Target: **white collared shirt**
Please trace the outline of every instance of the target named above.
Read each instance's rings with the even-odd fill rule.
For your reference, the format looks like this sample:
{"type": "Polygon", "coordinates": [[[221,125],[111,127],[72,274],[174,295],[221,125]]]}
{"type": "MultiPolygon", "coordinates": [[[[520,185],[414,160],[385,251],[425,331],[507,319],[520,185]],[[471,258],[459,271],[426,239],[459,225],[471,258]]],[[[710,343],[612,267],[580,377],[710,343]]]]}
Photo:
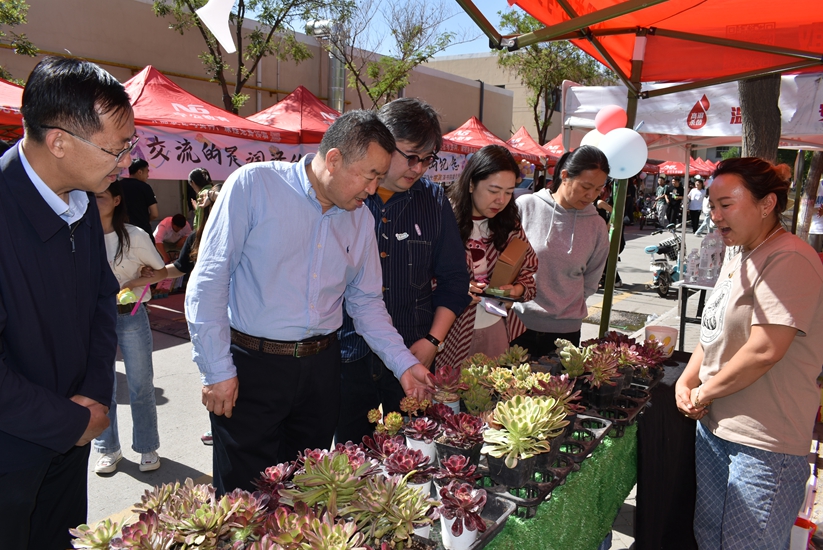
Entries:
{"type": "Polygon", "coordinates": [[[69,192],[69,203],[67,204],[44,182],[34,170],[25,156],[20,142],[18,145],[18,152],[24,168],[28,176],[41,196],[57,215],[61,217],[69,226],[81,219],[86,212],[89,202],[88,196],[86,192],[81,190],[73,190],[69,192]]]}

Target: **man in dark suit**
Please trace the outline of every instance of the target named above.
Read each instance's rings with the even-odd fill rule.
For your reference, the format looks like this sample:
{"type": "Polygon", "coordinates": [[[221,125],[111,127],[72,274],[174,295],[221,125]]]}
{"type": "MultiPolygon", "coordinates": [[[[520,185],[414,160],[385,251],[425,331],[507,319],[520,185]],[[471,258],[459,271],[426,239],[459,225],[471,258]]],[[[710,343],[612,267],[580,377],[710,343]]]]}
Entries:
{"type": "Polygon", "coordinates": [[[132,108],[123,86],[109,74],[90,62],[47,56],[32,71],[22,97],[25,138],[0,158],[0,303],[0,525],[3,550],[61,550],[71,547],[68,529],[86,521],[89,442],[108,426],[107,413],[112,394],[116,340],[115,329],[117,284],[107,260],[104,238],[94,194],[104,192],[130,162],[130,152],[136,143],[132,108]]]}

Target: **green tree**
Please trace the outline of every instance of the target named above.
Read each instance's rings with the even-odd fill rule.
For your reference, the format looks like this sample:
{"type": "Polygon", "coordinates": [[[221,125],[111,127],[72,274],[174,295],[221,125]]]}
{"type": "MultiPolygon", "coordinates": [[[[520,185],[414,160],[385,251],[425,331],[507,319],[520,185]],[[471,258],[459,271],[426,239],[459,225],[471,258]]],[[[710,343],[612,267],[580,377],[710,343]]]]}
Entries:
{"type": "Polygon", "coordinates": [[[464,33],[440,30],[454,14],[443,0],[435,1],[423,0],[412,2],[389,0],[359,0],[356,9],[343,16],[329,14],[339,22],[324,44],[329,53],[341,62],[347,70],[348,85],[357,91],[360,109],[375,109],[397,97],[399,91],[408,85],[411,71],[451,45],[464,41],[464,33]],[[376,53],[384,48],[385,35],[376,30],[384,27],[389,29],[390,42],[386,56],[376,53]]]}
{"type": "MultiPolygon", "coordinates": [[[[33,57],[37,55],[38,50],[28,39],[24,33],[19,34],[11,30],[4,30],[3,27],[8,27],[13,28],[27,23],[27,13],[29,6],[25,0],[4,0],[0,2],[0,42],[11,45],[15,54],[24,55],[33,57]]],[[[23,85],[23,81],[14,79],[9,71],[4,67],[0,66],[0,77],[23,85]]]]}
{"type": "MultiPolygon", "coordinates": [[[[519,50],[498,52],[498,64],[520,78],[522,84],[526,86],[530,92],[527,102],[532,110],[540,144],[545,144],[552,117],[560,102],[562,81],[568,79],[584,85],[603,85],[615,83],[614,76],[593,58],[567,41],[554,41],[533,44],[519,50]]],[[[544,25],[534,18],[519,10],[499,11],[501,29],[515,35],[525,34],[541,29],[544,25]]]]}
{"type": "Polygon", "coordinates": [[[346,13],[351,4],[345,0],[237,0],[230,16],[230,22],[237,48],[233,65],[229,61],[229,56],[223,52],[216,39],[194,11],[205,5],[207,0],[154,0],[153,11],[159,17],[169,17],[172,21],[169,28],[182,34],[189,30],[197,30],[205,41],[206,50],[199,55],[210,77],[222,87],[224,109],[237,113],[250,96],[241,92],[262,58],[273,55],[282,60],[292,60],[298,63],[313,56],[305,45],[297,41],[291,24],[315,18],[319,10],[332,5],[342,13],[346,13]],[[229,87],[227,73],[233,73],[237,79],[233,89],[229,87]],[[244,29],[244,23],[251,23],[253,27],[244,29]]]}

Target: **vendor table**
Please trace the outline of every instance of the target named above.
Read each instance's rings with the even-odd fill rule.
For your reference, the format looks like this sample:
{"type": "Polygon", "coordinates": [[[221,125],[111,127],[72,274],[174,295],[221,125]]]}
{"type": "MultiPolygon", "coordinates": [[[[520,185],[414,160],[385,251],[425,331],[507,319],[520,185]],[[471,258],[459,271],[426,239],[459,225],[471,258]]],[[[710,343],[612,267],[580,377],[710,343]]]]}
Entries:
{"type": "Polygon", "coordinates": [[[679,281],[672,284],[671,288],[680,289],[680,326],[678,350],[684,352],[685,328],[686,323],[701,324],[704,305],[707,291],[713,290],[714,285],[707,285],[695,283],[686,283],[679,281]],[[687,317],[686,315],[688,300],[690,296],[696,292],[700,293],[696,317],[687,317]]]}
{"type": "Polygon", "coordinates": [[[589,458],[583,461],[579,471],[569,474],[564,485],[556,488],[549,500],[538,507],[535,517],[528,519],[510,516],[504,529],[487,547],[493,549],[520,550],[524,548],[537,548],[551,550],[596,550],[610,531],[620,507],[637,482],[637,506],[635,514],[635,546],[636,550],[651,549],[697,550],[692,531],[695,498],[694,447],[695,421],[687,419],[677,411],[674,399],[674,385],[688,362],[690,354],[676,351],[667,363],[663,379],[652,391],[651,405],[638,420],[637,424],[626,429],[622,438],[606,437],[589,458]]]}

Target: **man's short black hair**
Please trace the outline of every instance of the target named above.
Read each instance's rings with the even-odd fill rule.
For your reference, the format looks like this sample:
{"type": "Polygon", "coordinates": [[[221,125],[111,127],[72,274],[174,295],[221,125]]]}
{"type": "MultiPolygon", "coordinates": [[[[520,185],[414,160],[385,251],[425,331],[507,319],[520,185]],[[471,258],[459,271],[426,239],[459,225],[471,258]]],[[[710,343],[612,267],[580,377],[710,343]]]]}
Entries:
{"type": "Polygon", "coordinates": [[[58,126],[86,138],[102,130],[101,115],[111,113],[115,114],[115,120],[120,121],[131,112],[131,105],[125,89],[113,76],[95,64],[85,61],[53,56],[48,56],[38,63],[29,76],[23,92],[21,112],[26,135],[36,142],[43,142],[46,131],[42,126],[58,126]]]}
{"type": "Polygon", "coordinates": [[[378,116],[391,132],[396,140],[402,140],[413,144],[421,150],[439,152],[442,146],[442,134],[438,114],[431,105],[417,98],[399,98],[383,106],[378,112],[378,116]]]}
{"type": "Polygon", "coordinates": [[[341,153],[346,164],[361,160],[366,154],[371,143],[375,143],[391,154],[395,152],[395,141],[393,135],[380,120],[375,112],[362,110],[349,111],[338,117],[325,133],[319,146],[317,154],[324,156],[332,149],[337,148],[341,153]]]}
{"type": "Polygon", "coordinates": [[[172,226],[174,227],[178,227],[183,228],[186,226],[187,222],[186,218],[181,214],[177,213],[179,214],[175,214],[172,218],[172,226]]]}
{"type": "Polygon", "coordinates": [[[149,164],[146,160],[138,158],[134,158],[129,168],[129,174],[132,175],[136,174],[139,171],[145,168],[148,168],[149,164]]]}

